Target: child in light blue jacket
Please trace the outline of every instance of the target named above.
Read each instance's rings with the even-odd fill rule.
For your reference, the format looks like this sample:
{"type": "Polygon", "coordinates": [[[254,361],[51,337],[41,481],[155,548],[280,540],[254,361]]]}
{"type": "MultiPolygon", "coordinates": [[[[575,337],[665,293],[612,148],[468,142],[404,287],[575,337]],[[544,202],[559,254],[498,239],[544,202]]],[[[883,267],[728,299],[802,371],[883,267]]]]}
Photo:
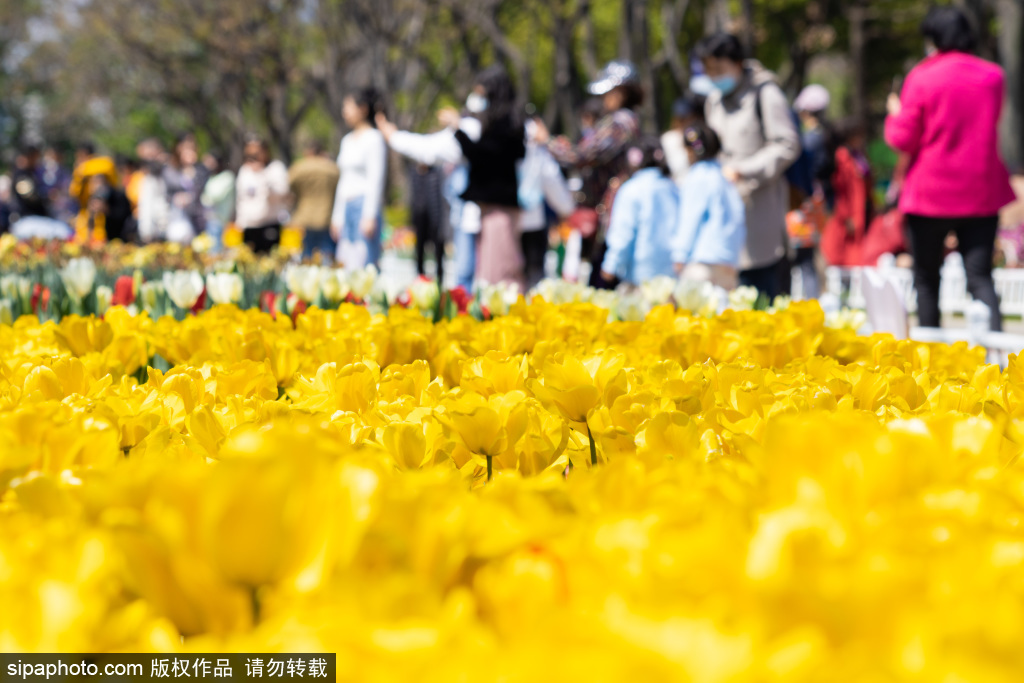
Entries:
{"type": "Polygon", "coordinates": [[[676,270],[684,279],[704,280],[729,290],[737,286],[740,255],[746,240],[745,205],[736,187],[725,178],[717,158],[721,146],[717,135],[705,125],[699,124],[685,129],[684,140],[691,166],[682,186],[682,198],[676,233],[672,242],[671,255],[676,270]]]}
{"type": "Polygon", "coordinates": [[[679,213],[679,189],[670,177],[659,140],[650,137],[627,153],[635,158],[634,166],[640,167],[619,189],[615,196],[606,238],[607,249],[602,265],[602,273],[606,281],[617,280],[637,285],[659,276],[673,276],[671,248],[679,213]]]}

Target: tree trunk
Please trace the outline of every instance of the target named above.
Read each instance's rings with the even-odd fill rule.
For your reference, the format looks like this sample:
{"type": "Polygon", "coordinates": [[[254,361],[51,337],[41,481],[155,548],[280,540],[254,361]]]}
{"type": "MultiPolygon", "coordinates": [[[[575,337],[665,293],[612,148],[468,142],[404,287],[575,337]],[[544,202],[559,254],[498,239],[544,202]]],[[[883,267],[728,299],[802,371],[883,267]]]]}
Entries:
{"type": "Polygon", "coordinates": [[[557,7],[554,13],[554,36],[555,40],[552,76],[552,94],[545,112],[545,121],[549,128],[554,128],[575,139],[578,127],[574,112],[571,83],[572,79],[572,35],[574,27],[571,18],[567,18],[563,7],[557,7]]]}
{"type": "Polygon", "coordinates": [[[754,11],[753,0],[742,0],[741,6],[742,16],[742,29],[741,36],[747,56],[754,57],[756,53],[755,51],[754,20],[754,11]]]}
{"type": "Polygon", "coordinates": [[[978,36],[978,50],[979,56],[992,61],[996,61],[999,48],[999,43],[991,31],[990,24],[992,17],[991,0],[958,0],[957,4],[961,6],[971,19],[978,36]]]}
{"type": "Polygon", "coordinates": [[[582,46],[581,60],[585,75],[588,80],[593,78],[599,68],[597,61],[595,34],[591,12],[591,6],[589,0],[579,0],[581,4],[579,8],[579,12],[582,18],[581,22],[583,35],[582,46]]]}
{"type": "Polygon", "coordinates": [[[661,9],[661,20],[665,33],[663,37],[663,44],[664,60],[668,65],[679,92],[684,92],[688,89],[689,79],[689,62],[683,58],[677,42],[689,4],[689,0],[678,0],[671,2],[664,0],[661,9]]]}
{"type": "Polygon", "coordinates": [[[643,89],[645,94],[644,103],[640,112],[642,126],[651,132],[659,130],[657,118],[657,95],[656,84],[650,58],[649,26],[647,18],[648,0],[632,0],[632,52],[635,56],[643,89]]]}
{"type": "Polygon", "coordinates": [[[622,0],[621,9],[621,20],[618,37],[618,48],[617,55],[619,59],[634,60],[633,49],[633,23],[634,19],[633,6],[636,0],[622,0]]]}
{"type": "Polygon", "coordinates": [[[853,74],[853,101],[850,109],[855,117],[865,126],[868,122],[869,113],[867,98],[866,67],[866,57],[865,53],[866,41],[866,11],[865,0],[850,0],[848,7],[850,57],[853,74]]]}
{"type": "Polygon", "coordinates": [[[710,0],[705,7],[705,12],[704,21],[706,34],[714,33],[728,30],[730,19],[729,4],[728,0],[710,0]]]}
{"type": "Polygon", "coordinates": [[[1006,71],[1007,95],[1007,104],[1003,117],[1002,125],[1004,158],[1013,173],[1018,174],[1024,173],[1024,10],[1021,0],[999,0],[997,7],[1000,29],[1000,48],[1003,65],[1006,71]]]}
{"type": "Polygon", "coordinates": [[[794,41],[790,48],[790,57],[792,66],[792,70],[787,80],[786,86],[786,90],[791,99],[795,97],[806,84],[807,72],[810,57],[807,51],[799,41],[794,41]]]}

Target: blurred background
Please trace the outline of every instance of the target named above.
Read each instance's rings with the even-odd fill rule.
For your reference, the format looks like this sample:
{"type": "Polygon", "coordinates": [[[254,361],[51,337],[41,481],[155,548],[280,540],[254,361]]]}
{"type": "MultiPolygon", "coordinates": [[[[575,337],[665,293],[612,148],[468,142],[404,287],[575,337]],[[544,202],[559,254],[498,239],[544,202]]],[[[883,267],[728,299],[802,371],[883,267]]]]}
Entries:
{"type": "MultiPolygon", "coordinates": [[[[520,86],[522,104],[544,118],[552,130],[576,136],[585,84],[608,59],[619,57],[637,62],[648,96],[641,113],[645,129],[665,130],[673,100],[683,92],[691,76],[690,49],[705,32],[721,28],[738,32],[764,64],[779,73],[791,98],[808,82],[823,83],[832,93],[832,116],[856,114],[878,133],[888,91],[924,53],[918,25],[932,3],[920,0],[356,0],[0,0],[0,166],[9,166],[17,145],[48,144],[70,151],[78,141],[91,140],[114,153],[130,154],[139,140],[152,136],[167,139],[184,130],[195,131],[201,147],[222,150],[230,165],[240,164],[245,137],[253,132],[269,139],[276,157],[290,163],[306,139],[316,138],[334,147],[343,135],[342,100],[351,87],[372,85],[385,94],[388,112],[401,128],[430,129],[437,107],[462,101],[480,65],[504,62],[520,86]]],[[[1009,103],[1004,132],[1004,156],[1014,172],[1024,167],[1024,77],[1022,67],[1024,11],[1021,0],[964,0],[958,3],[973,17],[981,33],[981,56],[999,61],[1008,71],[1009,103]]],[[[880,175],[886,174],[887,154],[877,147],[872,155],[880,175]]]]}

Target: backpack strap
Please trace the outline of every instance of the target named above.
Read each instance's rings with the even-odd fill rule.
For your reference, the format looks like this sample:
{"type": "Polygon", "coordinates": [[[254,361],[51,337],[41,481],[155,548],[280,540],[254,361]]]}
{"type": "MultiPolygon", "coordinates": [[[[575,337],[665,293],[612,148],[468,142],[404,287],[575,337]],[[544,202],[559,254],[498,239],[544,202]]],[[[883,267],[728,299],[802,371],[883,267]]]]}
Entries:
{"type": "Polygon", "coordinates": [[[759,124],[762,140],[767,144],[769,141],[766,134],[764,125],[762,101],[762,94],[765,87],[771,83],[770,81],[766,81],[760,83],[755,86],[755,93],[756,97],[755,102],[755,108],[756,114],[759,124]]]}

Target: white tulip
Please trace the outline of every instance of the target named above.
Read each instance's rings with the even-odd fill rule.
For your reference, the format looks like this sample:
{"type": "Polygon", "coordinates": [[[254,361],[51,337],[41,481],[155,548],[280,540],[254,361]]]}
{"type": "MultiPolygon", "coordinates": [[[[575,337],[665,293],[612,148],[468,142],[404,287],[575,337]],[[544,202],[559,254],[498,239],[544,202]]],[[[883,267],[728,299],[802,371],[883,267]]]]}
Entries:
{"type": "Polygon", "coordinates": [[[27,277],[19,276],[16,284],[18,289],[18,295],[23,302],[29,301],[31,297],[32,287],[32,281],[27,277]]]}
{"type": "Polygon", "coordinates": [[[207,291],[213,303],[223,305],[240,302],[243,294],[243,280],[237,273],[212,273],[207,275],[206,280],[207,291]]]}
{"type": "Polygon", "coordinates": [[[107,286],[98,286],[96,289],[96,299],[97,303],[96,310],[96,315],[102,315],[109,309],[112,303],[113,291],[111,287],[107,286]]]}
{"type": "Polygon", "coordinates": [[[773,313],[783,311],[789,308],[792,302],[792,297],[785,295],[779,295],[774,300],[768,310],[768,312],[773,313]]]}
{"type": "Polygon", "coordinates": [[[589,301],[593,295],[593,290],[585,285],[552,278],[548,278],[541,281],[534,289],[534,294],[539,296],[547,302],[553,304],[562,304],[585,301],[589,301]]]}
{"type": "Polygon", "coordinates": [[[213,271],[219,273],[230,273],[235,271],[236,265],[235,261],[232,259],[223,259],[225,260],[220,260],[214,263],[213,267],[213,271]]]}
{"type": "Polygon", "coordinates": [[[320,290],[327,303],[333,306],[337,305],[348,296],[350,290],[345,273],[342,269],[322,268],[320,274],[320,290]]]}
{"type": "Polygon", "coordinates": [[[177,270],[172,272],[164,272],[162,280],[167,294],[176,307],[182,310],[190,310],[196,303],[204,290],[204,282],[202,276],[196,271],[177,270]]]}
{"type": "Polygon", "coordinates": [[[618,300],[616,308],[616,316],[618,320],[625,321],[635,321],[639,322],[644,320],[649,310],[650,302],[646,300],[643,294],[638,291],[633,291],[629,292],[623,292],[618,295],[618,300]]]}
{"type": "Polygon", "coordinates": [[[641,288],[644,298],[650,306],[660,306],[670,301],[677,283],[675,278],[664,276],[658,276],[642,284],[641,288]]]}
{"type": "Polygon", "coordinates": [[[673,294],[676,305],[679,309],[686,310],[698,315],[702,314],[711,307],[717,307],[718,301],[715,292],[715,287],[710,282],[685,279],[678,281],[673,294]]]}
{"type": "Polygon", "coordinates": [[[349,286],[354,297],[358,300],[365,300],[373,289],[378,277],[378,272],[375,266],[371,264],[364,268],[353,270],[349,272],[347,278],[349,286]]]}
{"type": "Polygon", "coordinates": [[[752,310],[759,296],[757,289],[749,286],[741,286],[730,292],[729,297],[730,307],[735,310],[752,310]]]}
{"type": "Polygon", "coordinates": [[[592,290],[590,297],[590,303],[611,313],[615,311],[617,303],[617,296],[615,292],[611,290],[592,290]]]}
{"type": "Polygon", "coordinates": [[[141,284],[138,298],[144,309],[154,314],[159,312],[157,308],[160,302],[160,299],[166,290],[162,282],[145,282],[141,284]]]}
{"type": "Polygon", "coordinates": [[[90,258],[81,257],[70,260],[66,266],[60,271],[60,275],[69,296],[80,303],[92,291],[96,276],[96,266],[90,258]]]}
{"type": "Polygon", "coordinates": [[[839,311],[827,313],[825,319],[825,326],[832,329],[837,329],[848,330],[859,333],[867,322],[867,314],[863,311],[854,309],[844,308],[839,311]]]}
{"type": "Polygon", "coordinates": [[[422,311],[428,311],[436,308],[440,297],[440,292],[437,283],[429,280],[418,279],[410,286],[409,291],[410,301],[412,306],[422,311]]]}
{"type": "Polygon", "coordinates": [[[285,279],[290,293],[294,294],[304,301],[311,303],[317,299],[320,292],[321,270],[319,266],[292,265],[285,271],[285,279]]]}
{"type": "Polygon", "coordinates": [[[19,293],[18,280],[20,276],[13,274],[1,276],[0,279],[0,296],[7,299],[13,300],[19,297],[19,293]]]}

